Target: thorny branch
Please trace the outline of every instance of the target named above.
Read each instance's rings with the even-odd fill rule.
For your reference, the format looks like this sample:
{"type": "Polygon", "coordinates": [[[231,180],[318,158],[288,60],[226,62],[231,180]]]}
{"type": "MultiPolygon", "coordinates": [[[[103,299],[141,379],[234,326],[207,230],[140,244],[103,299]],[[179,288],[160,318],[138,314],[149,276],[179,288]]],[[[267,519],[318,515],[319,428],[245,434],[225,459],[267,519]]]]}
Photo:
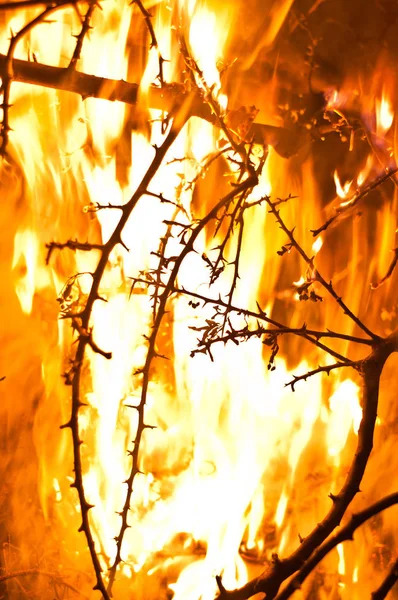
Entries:
{"type": "Polygon", "coordinates": [[[358,368],[358,362],[351,362],[347,360],[343,362],[339,362],[329,365],[320,366],[301,375],[297,376],[294,375],[292,380],[284,385],[292,387],[291,388],[293,392],[295,390],[295,386],[298,382],[304,380],[305,382],[308,378],[321,373],[326,373],[328,376],[332,370],[339,369],[343,367],[349,367],[358,368]]]}
{"type": "Polygon", "coordinates": [[[311,275],[307,283],[318,282],[323,286],[336,302],[347,316],[375,342],[380,341],[380,338],[369,329],[348,307],[342,299],[336,292],[331,282],[327,282],[315,267],[313,256],[311,259],[296,240],[294,234],[294,228],[289,230],[281,216],[279,211],[269,197],[265,199],[270,208],[270,212],[274,215],[278,223],[289,239],[290,243],[296,250],[303,259],[309,268],[311,275]]]}
{"type": "Polygon", "coordinates": [[[55,249],[60,250],[67,248],[73,251],[79,250],[91,252],[89,251],[97,250],[101,251],[103,248],[103,244],[97,244],[86,242],[80,242],[77,240],[68,240],[67,242],[61,243],[52,241],[46,244],[47,252],[45,260],[47,266],[55,249]]]}
{"type": "MultiPolygon", "coordinates": [[[[73,444],[75,481],[71,485],[77,489],[82,515],[82,524],[80,530],[85,533],[97,580],[95,588],[101,592],[105,600],[109,600],[117,566],[121,562],[120,550],[124,534],[128,526],[127,521],[127,515],[130,505],[132,487],[128,483],[128,491],[122,515],[122,526],[118,538],[118,553],[110,572],[109,584],[107,589],[101,574],[102,570],[96,550],[88,515],[89,510],[93,508],[87,501],[83,480],[82,461],[80,449],[81,445],[79,430],[79,411],[83,404],[81,397],[81,372],[87,346],[90,345],[90,337],[80,335],[78,342],[71,369],[65,376],[67,383],[72,386],[72,406],[70,419],[63,427],[71,428],[73,444]]],[[[139,199],[146,193],[147,188],[163,160],[166,153],[176,138],[183,122],[176,118],[162,145],[156,149],[153,160],[136,191],[127,203],[123,206],[121,217],[108,241],[100,250],[101,254],[98,264],[92,276],[93,282],[84,308],[78,315],[74,315],[73,319],[79,319],[81,330],[90,331],[90,319],[95,301],[101,299],[99,292],[100,284],[108,262],[110,254],[116,245],[120,244],[124,245],[121,237],[124,228],[139,199]]],[[[136,437],[134,441],[134,448],[138,448],[143,431],[147,427],[144,421],[144,403],[137,407],[139,417],[136,437]]],[[[133,457],[131,484],[138,470],[137,460],[133,457]]]]}
{"type": "Polygon", "coordinates": [[[83,20],[82,24],[82,28],[80,32],[76,37],[76,46],[69,65],[69,69],[75,69],[76,65],[80,58],[83,45],[84,38],[88,33],[91,28],[90,24],[91,18],[96,7],[99,7],[97,0],[90,0],[88,8],[83,20]]]}
{"type": "MultiPolygon", "coordinates": [[[[69,91],[78,94],[84,99],[92,97],[121,102],[132,105],[136,105],[138,98],[139,84],[120,80],[115,80],[82,73],[75,69],[62,68],[45,65],[40,63],[13,59],[13,80],[60,90],[69,91]]],[[[184,105],[189,105],[189,116],[196,116],[218,126],[215,116],[205,101],[202,94],[195,91],[188,91],[183,84],[175,83],[165,83],[162,87],[151,85],[148,91],[149,107],[170,113],[184,105]]],[[[256,143],[269,145],[275,148],[276,152],[284,157],[289,157],[295,154],[308,140],[296,132],[283,127],[279,127],[261,123],[253,123],[250,130],[250,136],[256,143]]],[[[0,54],[0,76],[6,77],[7,56],[0,54]]],[[[59,5],[60,7],[67,6],[67,2],[59,5]]]]}
{"type": "Polygon", "coordinates": [[[371,595],[371,600],[384,600],[389,592],[398,581],[398,558],[393,564],[390,570],[384,580],[381,584],[378,589],[374,591],[371,595]]]}
{"type": "MultiPolygon", "coordinates": [[[[18,0],[14,2],[8,2],[0,3],[0,11],[7,10],[25,9],[37,6],[43,6],[61,4],[63,5],[63,2],[57,2],[53,0],[18,0]]],[[[89,2],[89,0],[78,0],[83,3],[85,2],[89,2]]]]}
{"type": "Polygon", "coordinates": [[[148,348],[145,363],[136,373],[142,376],[140,401],[137,407],[139,423],[133,449],[131,453],[132,459],[132,466],[129,477],[126,481],[127,489],[126,500],[121,514],[122,524],[117,540],[117,554],[110,571],[110,586],[113,583],[117,567],[121,560],[121,550],[123,537],[128,526],[127,517],[130,506],[134,480],[139,471],[138,461],[139,455],[139,445],[144,429],[148,426],[144,424],[144,409],[147,399],[147,395],[150,378],[150,370],[152,362],[158,355],[156,351],[156,343],[161,324],[166,312],[167,302],[174,289],[176,279],[183,261],[188,254],[194,251],[194,243],[201,232],[211,220],[215,219],[219,211],[231,202],[235,196],[257,184],[257,177],[248,177],[244,182],[240,184],[216,204],[213,208],[196,226],[191,228],[189,240],[185,243],[182,251],[176,258],[168,280],[161,295],[157,299],[158,306],[148,341],[148,348]]]}
{"type": "Polygon", "coordinates": [[[358,433],[358,440],[356,452],[344,483],[338,494],[330,494],[332,506],[329,512],[307,537],[303,538],[300,545],[291,555],[284,559],[274,556],[274,560],[263,573],[242,587],[231,591],[226,590],[219,577],[220,600],[245,600],[257,593],[261,592],[266,594],[266,599],[271,600],[277,596],[280,586],[285,580],[301,568],[317,548],[323,544],[328,537],[339,524],[352,500],[359,491],[361,482],[373,445],[373,435],[377,412],[380,376],[387,358],[394,352],[398,352],[398,331],[395,331],[391,336],[377,343],[369,356],[361,362],[362,386],[362,403],[363,411],[362,418],[358,433]]]}
{"type": "Polygon", "coordinates": [[[314,237],[315,237],[325,230],[349,211],[350,211],[368,194],[386,181],[394,177],[398,172],[398,168],[389,170],[382,176],[371,183],[365,186],[361,189],[358,189],[355,194],[334,208],[335,214],[328,219],[323,225],[318,228],[311,231],[314,237]]]}
{"type": "Polygon", "coordinates": [[[137,6],[141,13],[145,21],[146,26],[149,32],[151,40],[150,45],[150,49],[156,49],[158,56],[159,72],[157,77],[161,86],[163,87],[165,82],[164,80],[163,67],[165,60],[162,55],[160,51],[159,46],[153,25],[152,21],[152,17],[148,10],[144,6],[141,0],[132,0],[132,4],[137,6]]]}
{"type": "MultiPolygon", "coordinates": [[[[348,523],[340,528],[338,532],[329,537],[328,540],[318,547],[295,575],[277,596],[275,600],[287,600],[294,592],[298,590],[303,582],[324,557],[339,544],[345,541],[353,540],[353,535],[356,530],[367,521],[384,510],[394,505],[398,504],[398,493],[394,493],[376,502],[362,511],[352,515],[348,523]]],[[[372,594],[372,600],[374,599],[372,594]]]]}
{"type": "Polygon", "coordinates": [[[11,84],[14,79],[13,59],[17,44],[27,33],[40,23],[45,22],[46,18],[60,9],[74,4],[76,0],[61,0],[58,4],[49,6],[35,18],[29,22],[16,34],[11,33],[11,39],[5,62],[5,68],[2,77],[2,81],[1,90],[3,97],[1,108],[3,109],[3,116],[1,130],[1,136],[0,155],[5,155],[8,141],[8,135],[11,130],[9,121],[10,95],[11,84]]]}

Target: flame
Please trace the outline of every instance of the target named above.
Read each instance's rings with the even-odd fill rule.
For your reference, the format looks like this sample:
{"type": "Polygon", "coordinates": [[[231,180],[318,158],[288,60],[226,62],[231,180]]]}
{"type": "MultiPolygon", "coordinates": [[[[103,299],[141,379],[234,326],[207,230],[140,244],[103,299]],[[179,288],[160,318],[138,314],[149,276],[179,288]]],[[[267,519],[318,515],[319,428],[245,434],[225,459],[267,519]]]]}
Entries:
{"type": "Polygon", "coordinates": [[[377,135],[381,136],[388,132],[391,127],[393,123],[394,117],[394,113],[389,99],[384,90],[382,96],[380,100],[376,100],[376,119],[377,135]]]}
{"type": "Polygon", "coordinates": [[[321,236],[319,236],[315,241],[312,246],[312,251],[314,254],[314,255],[318,254],[321,249],[323,245],[323,240],[321,236]]]}
{"type": "MultiPolygon", "coordinates": [[[[300,345],[294,360],[283,347],[272,370],[268,370],[262,342],[258,337],[238,346],[219,343],[213,348],[214,364],[204,355],[189,357],[198,336],[194,328],[211,318],[215,307],[206,305],[197,310],[183,295],[175,296],[158,339],[159,352],[172,360],[156,363],[149,387],[145,419],[155,429],[144,432],[140,458],[140,475],[135,479],[119,585],[124,592],[141,577],[157,577],[173,594],[173,600],[211,600],[217,591],[214,576],[222,573],[224,586],[232,589],[246,583],[251,573],[242,549],[263,564],[276,552],[287,553],[297,546],[297,530],[308,531],[327,507],[327,489],[339,481],[346,466],[345,452],[357,435],[362,413],[356,381],[329,377],[329,388],[314,377],[293,392],[284,386],[294,372],[307,373],[320,360],[316,351],[303,358],[300,345]],[[319,456],[325,470],[312,473],[313,455],[319,456]]],[[[36,374],[41,405],[35,418],[34,442],[40,459],[39,492],[44,516],[65,539],[74,563],[89,573],[83,542],[75,542],[80,510],[71,484],[71,446],[57,427],[68,419],[69,395],[58,379],[73,339],[66,321],[56,321],[47,297],[80,307],[89,292],[99,252],[80,252],[54,259],[53,268],[44,267],[43,245],[52,239],[81,237],[107,242],[120,218],[121,210],[140,182],[163,138],[160,111],[149,109],[150,84],[158,85],[158,50],[154,48],[140,76],[139,108],[153,121],[150,130],[131,129],[131,115],[125,105],[94,99],[70,99],[66,110],[62,92],[35,90],[28,99],[23,87],[15,87],[13,151],[26,177],[26,220],[13,233],[12,284],[23,314],[44,330],[37,348],[41,362],[36,374]],[[123,161],[130,150],[120,150],[121,138],[132,151],[132,160],[123,161]],[[113,210],[93,210],[112,203],[113,210]]],[[[88,349],[83,376],[84,402],[80,413],[84,482],[88,501],[95,506],[89,517],[105,574],[116,554],[115,542],[126,492],[121,483],[129,476],[131,444],[136,432],[141,379],[133,374],[144,363],[152,325],[153,301],[147,288],[131,287],[131,278],[157,268],[156,244],[165,234],[165,222],[178,216],[186,225],[205,214],[215,191],[205,174],[193,198],[188,183],[198,174],[198,167],[221,149],[222,132],[194,117],[185,126],[123,231],[123,245],[113,251],[101,284],[101,301],[95,302],[90,324],[97,345],[112,354],[112,361],[88,349]],[[172,202],[160,203],[157,193],[172,202]],[[189,154],[190,161],[177,160],[189,154]]],[[[165,67],[165,79],[178,72],[178,58],[173,52],[175,31],[185,36],[189,49],[203,74],[202,88],[210,91],[225,111],[228,102],[219,68],[238,18],[235,9],[192,0],[157,7],[155,23],[160,52],[171,60],[165,67]]],[[[292,326],[303,326],[299,303],[290,309],[291,281],[299,276],[298,263],[284,267],[273,249],[287,241],[260,204],[247,212],[234,303],[254,311],[260,299],[268,312],[292,310],[292,326]],[[287,281],[288,294],[279,291],[287,281]]],[[[115,0],[95,12],[94,35],[86,40],[79,70],[112,79],[133,77],[128,53],[130,18],[127,5],[115,0]]],[[[20,46],[21,58],[27,49],[47,64],[63,65],[73,46],[67,31],[77,31],[81,21],[72,11],[52,25],[45,24],[20,46]]],[[[203,233],[180,269],[179,286],[194,293],[227,296],[229,270],[209,289],[208,268],[202,256],[212,256],[222,237],[203,233]]],[[[346,280],[347,263],[362,264],[356,234],[344,255],[318,237],[310,248],[320,267],[336,265],[337,277],[356,309],[361,305],[363,289],[346,280]]],[[[286,205],[288,219],[299,224],[297,234],[300,239],[322,212],[312,162],[308,159],[302,169],[301,195],[308,201],[286,205]]],[[[258,186],[248,201],[255,202],[266,196],[286,198],[285,187],[296,184],[296,176],[271,147],[258,186]]],[[[336,168],[334,181],[341,208],[349,204],[354,180],[361,187],[376,167],[373,155],[343,184],[336,168]]],[[[270,7],[268,27],[256,50],[273,45],[293,3],[288,0],[270,7]]],[[[376,104],[376,133],[384,138],[394,123],[393,101],[385,90],[376,104]]],[[[392,243],[394,206],[390,206],[377,224],[378,246],[385,262],[392,243]]],[[[338,573],[343,577],[348,571],[347,551],[338,545],[338,573]]],[[[344,105],[343,92],[333,91],[327,106],[337,110],[344,105]]],[[[181,252],[180,239],[174,235],[167,246],[171,257],[181,252]]],[[[224,164],[230,182],[238,181],[238,168],[224,164]]],[[[311,272],[293,282],[296,288],[313,282],[311,272]]],[[[334,307],[325,301],[328,323],[337,319],[334,307]]],[[[225,250],[226,265],[234,263],[233,243],[225,250]]],[[[8,22],[17,31],[25,18],[19,14],[8,22]]],[[[242,315],[232,317],[236,329],[246,324],[242,315]]],[[[358,566],[352,573],[352,583],[358,582],[358,566]]]]}
{"type": "MultiPolygon", "coordinates": [[[[344,555],[344,547],[342,544],[338,544],[336,548],[338,553],[339,559],[338,570],[339,574],[344,576],[346,572],[345,560],[344,555]]],[[[342,583],[341,581],[339,585],[343,584],[342,583]]]]}
{"type": "Polygon", "coordinates": [[[359,388],[355,383],[348,379],[343,381],[329,400],[330,413],[327,417],[327,443],[329,455],[335,458],[338,464],[340,454],[346,443],[350,428],[357,434],[362,414],[362,410],[359,403],[359,388]]]}
{"type": "MultiPolygon", "coordinates": [[[[343,186],[338,175],[337,171],[335,171],[334,174],[334,179],[336,187],[336,192],[339,197],[343,199],[347,197],[350,191],[350,188],[352,184],[352,181],[347,181],[343,186]]],[[[344,204],[343,202],[342,205],[344,204]]]]}

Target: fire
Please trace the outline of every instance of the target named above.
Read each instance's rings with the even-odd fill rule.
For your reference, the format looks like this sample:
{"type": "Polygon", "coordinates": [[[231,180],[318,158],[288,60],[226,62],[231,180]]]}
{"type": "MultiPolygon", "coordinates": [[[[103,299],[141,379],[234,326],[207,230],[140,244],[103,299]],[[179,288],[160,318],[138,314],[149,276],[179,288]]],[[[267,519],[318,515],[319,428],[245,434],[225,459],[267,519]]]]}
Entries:
{"type": "Polygon", "coordinates": [[[392,125],[393,124],[394,114],[392,107],[388,98],[384,92],[381,99],[376,101],[376,108],[377,130],[377,134],[380,136],[388,132],[392,125]]]}
{"type": "Polygon", "coordinates": [[[334,179],[336,187],[336,192],[339,197],[343,199],[346,198],[349,193],[352,182],[353,181],[347,181],[346,183],[342,184],[340,181],[337,171],[335,171],[334,175],[334,179]]]}
{"type": "MultiPolygon", "coordinates": [[[[300,166],[269,146],[264,154],[255,148],[247,162],[256,170],[265,160],[254,192],[234,200],[252,205],[232,229],[212,285],[208,275],[227,234],[224,221],[202,229],[180,267],[159,326],[156,320],[161,295],[187,239],[218,200],[243,183],[238,151],[251,140],[197,117],[187,120],[137,203],[105,265],[86,328],[82,316],[106,245],[150,168],[171,128],[164,111],[150,107],[151,92],[182,74],[184,93],[191,93],[196,79],[201,98],[214,100],[212,110],[228,116],[229,98],[221,64],[233,64],[231,40],[239,25],[240,11],[231,4],[178,0],[151,6],[157,42],[141,66],[131,47],[131,10],[125,2],[113,0],[94,10],[91,35],[85,39],[78,70],[99,77],[139,81],[137,107],[95,98],[81,99],[66,91],[26,90],[26,84],[12,84],[13,124],[10,141],[13,162],[20,167],[23,192],[8,183],[22,216],[9,234],[12,254],[8,307],[29,326],[24,333],[7,324],[8,341],[15,335],[27,340],[22,355],[34,346],[35,367],[26,382],[6,380],[19,404],[26,395],[39,403],[31,433],[39,462],[36,475],[43,523],[65,542],[59,551],[70,570],[79,568],[82,593],[92,593],[91,567],[83,536],[78,536],[84,503],[77,502],[69,431],[58,429],[70,420],[70,389],[60,379],[61,372],[80,372],[81,404],[78,408],[78,432],[82,477],[93,540],[106,585],[118,555],[118,540],[123,539],[114,597],[170,595],[174,600],[212,600],[218,592],[216,574],[228,590],[240,587],[276,555],[287,556],[331,507],[328,494],[341,488],[363,415],[358,374],[331,372],[335,358],[324,360],[321,344],[330,344],[338,362],[345,351],[350,357],[354,326],[337,314],[336,303],[320,295],[318,272],[335,273],[339,291],[357,313],[369,299],[369,282],[361,286],[347,277],[348,264],[365,272],[366,250],[359,245],[358,225],[346,226],[347,249],[329,245],[329,230],[308,244],[308,231],[323,215],[314,156],[302,158],[300,166]],[[270,320],[288,320],[290,333],[318,327],[322,333],[308,352],[303,339],[291,343],[281,335],[272,361],[264,333],[272,332],[272,321],[264,321],[261,335],[252,335],[258,310],[270,320]],[[297,223],[296,239],[305,241],[310,263],[297,255],[265,203],[270,197],[289,223],[297,223]],[[194,352],[202,331],[216,327],[221,298],[232,308],[210,353],[194,352]],[[148,373],[143,428],[125,533],[120,531],[141,415],[144,382],[148,373]],[[82,364],[74,364],[74,350],[81,337],[89,339],[82,364]],[[317,375],[296,383],[297,374],[313,372],[322,361],[329,379],[317,375]],[[226,341],[227,333],[246,329],[247,340],[226,341]],[[157,327],[152,363],[146,368],[151,338],[157,327]],[[345,337],[335,342],[329,329],[348,331],[345,337]],[[50,242],[69,239],[61,253],[50,242]],[[298,199],[287,198],[291,187],[298,190],[298,199]],[[175,47],[184,38],[183,58],[175,47]]],[[[75,10],[68,10],[55,23],[44,23],[20,44],[18,57],[65,67],[75,45],[70,35],[83,25],[75,10]]],[[[331,170],[328,184],[340,200],[339,211],[354,202],[355,191],[380,170],[376,151],[356,162],[354,176],[344,181],[341,167],[331,170]]],[[[354,564],[352,550],[338,544],[335,574],[344,593],[362,593],[358,583],[370,552],[364,550],[363,565],[354,564]]],[[[245,69],[263,48],[270,49],[287,22],[293,2],[270,3],[268,28],[245,62],[245,69]]],[[[393,98],[385,89],[375,102],[374,118],[383,156],[394,124],[393,98]]],[[[395,230],[394,200],[378,212],[376,238],[384,268],[395,230]]],[[[343,92],[334,89],[326,106],[344,115],[343,92]]],[[[393,319],[393,302],[386,291],[374,312],[382,309],[393,319]]],[[[20,31],[31,13],[17,13],[7,25],[20,31]]],[[[6,182],[9,164],[3,159],[3,176],[6,182]]]]}

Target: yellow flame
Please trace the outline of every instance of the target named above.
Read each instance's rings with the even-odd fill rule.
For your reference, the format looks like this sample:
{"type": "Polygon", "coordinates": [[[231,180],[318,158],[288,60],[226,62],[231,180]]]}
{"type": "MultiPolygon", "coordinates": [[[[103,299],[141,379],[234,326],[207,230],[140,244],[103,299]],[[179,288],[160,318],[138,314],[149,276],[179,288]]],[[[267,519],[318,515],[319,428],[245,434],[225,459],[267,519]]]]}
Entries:
{"type": "Polygon", "coordinates": [[[349,193],[352,182],[353,181],[348,181],[344,184],[341,183],[337,170],[334,173],[334,179],[336,188],[336,192],[339,197],[343,199],[347,197],[349,193]]]}
{"type": "Polygon", "coordinates": [[[388,132],[392,125],[394,118],[394,114],[391,103],[384,89],[381,99],[376,99],[376,112],[377,134],[381,136],[388,132]]]}

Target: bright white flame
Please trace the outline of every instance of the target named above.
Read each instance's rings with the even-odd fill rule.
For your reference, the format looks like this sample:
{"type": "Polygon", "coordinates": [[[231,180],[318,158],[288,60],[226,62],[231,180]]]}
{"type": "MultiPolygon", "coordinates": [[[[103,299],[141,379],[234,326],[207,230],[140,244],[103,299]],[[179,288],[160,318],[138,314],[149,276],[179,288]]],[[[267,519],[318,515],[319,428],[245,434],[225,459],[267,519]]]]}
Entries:
{"type": "Polygon", "coordinates": [[[342,382],[331,397],[329,401],[330,413],[326,418],[327,424],[327,443],[329,455],[334,458],[339,464],[339,455],[345,445],[350,429],[357,433],[362,416],[362,411],[359,401],[359,387],[352,381],[348,379],[342,382]]]}
{"type": "Polygon", "coordinates": [[[319,236],[312,245],[312,250],[314,254],[314,255],[318,254],[323,245],[323,241],[321,236],[319,236]]]}
{"type": "Polygon", "coordinates": [[[391,127],[394,119],[394,115],[391,104],[384,91],[381,100],[376,99],[376,111],[377,133],[380,136],[386,133],[391,127]]]}
{"type": "Polygon", "coordinates": [[[288,502],[288,496],[284,489],[279,500],[275,516],[275,522],[279,529],[280,528],[283,522],[288,502]]]}
{"type": "Polygon", "coordinates": [[[340,575],[345,575],[345,566],[344,549],[343,544],[338,544],[336,548],[339,556],[338,571],[340,575]]]}

